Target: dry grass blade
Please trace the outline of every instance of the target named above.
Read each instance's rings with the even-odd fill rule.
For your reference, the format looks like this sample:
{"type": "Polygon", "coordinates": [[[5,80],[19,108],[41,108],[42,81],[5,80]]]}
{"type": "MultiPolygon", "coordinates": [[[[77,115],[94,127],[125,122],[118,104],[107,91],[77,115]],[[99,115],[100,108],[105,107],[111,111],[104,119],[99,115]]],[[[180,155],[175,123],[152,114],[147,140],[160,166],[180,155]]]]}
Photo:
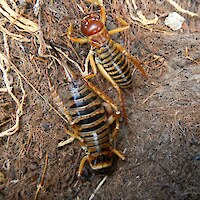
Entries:
{"type": "Polygon", "coordinates": [[[147,95],[149,96],[145,98],[142,102],[142,104],[144,104],[151,98],[156,94],[161,91],[162,91],[163,88],[161,87],[163,86],[159,86],[159,87],[155,89],[156,90],[151,93],[152,94],[147,95]]]}
{"type": "MultiPolygon", "coordinates": [[[[93,172],[88,162],[84,168],[82,180],[76,178],[77,170],[80,160],[84,154],[77,141],[73,142],[74,138],[67,135],[65,129],[71,128],[65,116],[55,104],[55,109],[51,104],[52,100],[47,78],[47,74],[63,102],[64,106],[68,107],[68,82],[65,76],[65,70],[68,66],[75,74],[85,76],[93,73],[87,54],[90,50],[90,44],[81,45],[72,43],[65,34],[71,22],[74,28],[74,36],[83,37],[80,27],[83,18],[88,15],[100,16],[100,7],[89,2],[100,2],[100,0],[82,0],[78,1],[70,0],[56,1],[32,0],[0,0],[0,133],[6,131],[14,135],[0,138],[0,150],[1,154],[0,165],[0,199],[54,199],[124,199],[164,199],[169,198],[173,195],[174,199],[199,199],[200,193],[200,142],[200,128],[199,124],[200,114],[200,70],[199,66],[200,36],[199,0],[182,1],[178,0],[153,1],[147,0],[116,0],[102,1],[106,9],[106,29],[111,30],[122,25],[120,21],[116,20],[119,16],[129,24],[129,29],[123,33],[113,35],[112,39],[126,48],[128,52],[139,58],[149,77],[146,81],[138,72],[133,74],[133,88],[129,90],[124,89],[123,96],[128,113],[129,128],[125,125],[123,120],[120,120],[120,132],[117,138],[117,145],[121,150],[125,148],[127,157],[126,163],[116,159],[112,168],[107,168],[108,176],[93,172]],[[174,31],[164,25],[164,18],[173,11],[183,14],[186,21],[180,30],[174,31]],[[59,57],[49,44],[54,46],[61,56],[59,57]],[[150,21],[154,19],[157,14],[159,21],[150,21]],[[189,10],[189,14],[183,13],[184,9],[189,10]],[[142,25],[147,23],[152,22],[152,25],[142,25]],[[176,2],[173,6],[170,2],[176,2]],[[193,18],[191,12],[195,13],[193,18]]],[[[117,101],[117,94],[112,86],[99,74],[95,77],[88,80],[98,88],[110,96],[112,100],[117,101]]],[[[108,104],[103,107],[108,110],[108,104]]]]}
{"type": "Polygon", "coordinates": [[[1,25],[0,26],[0,31],[9,36],[13,39],[16,40],[23,42],[29,42],[30,40],[29,39],[24,37],[24,36],[12,33],[5,28],[1,25]]]}
{"type": "Polygon", "coordinates": [[[68,123],[68,121],[51,105],[45,97],[41,94],[40,93],[33,85],[24,75],[20,72],[14,64],[12,64],[12,66],[17,72],[25,81],[41,98],[45,101],[52,110],[54,110],[55,113],[60,117],[67,123],[68,123]]]}
{"type": "Polygon", "coordinates": [[[7,88],[0,88],[0,92],[7,92],[8,91],[7,88]]]}
{"type": "Polygon", "coordinates": [[[38,186],[37,190],[35,194],[34,200],[36,200],[38,196],[38,194],[40,190],[42,187],[42,185],[44,181],[45,174],[47,169],[48,159],[48,154],[46,154],[45,164],[44,167],[41,179],[40,184],[38,186]]]}
{"type": "Polygon", "coordinates": [[[190,60],[196,64],[199,65],[200,63],[191,57],[190,58],[188,47],[186,47],[185,51],[185,55],[188,60],[190,60]]]}
{"type": "Polygon", "coordinates": [[[177,3],[172,0],[167,0],[171,5],[175,7],[178,11],[189,15],[193,17],[194,16],[200,17],[199,16],[197,13],[191,12],[180,7],[177,3]]]}
{"type": "Polygon", "coordinates": [[[18,26],[18,27],[23,29],[23,31],[32,32],[34,33],[38,31],[38,25],[32,21],[28,19],[24,18],[26,17],[21,16],[13,10],[12,10],[8,4],[5,0],[1,0],[0,3],[1,7],[0,8],[0,12],[12,23],[13,23],[18,26]]]}
{"type": "Polygon", "coordinates": [[[1,54],[0,55],[0,68],[3,74],[3,79],[7,89],[7,91],[12,98],[15,102],[17,106],[16,117],[15,125],[14,125],[10,128],[0,133],[0,137],[11,135],[15,133],[19,128],[19,122],[20,118],[23,113],[23,109],[22,109],[25,96],[25,91],[23,87],[22,80],[21,82],[21,78],[18,74],[18,77],[20,81],[20,86],[22,93],[21,103],[19,99],[17,99],[17,98],[12,91],[12,86],[11,88],[10,82],[8,77],[8,73],[9,73],[6,63],[7,65],[9,62],[5,55],[1,54]]]}
{"type": "Polygon", "coordinates": [[[145,26],[148,25],[152,24],[156,24],[158,20],[158,18],[155,14],[155,18],[151,20],[148,19],[143,15],[141,10],[137,10],[137,13],[138,17],[137,17],[133,14],[134,12],[133,7],[136,8],[137,8],[135,2],[132,2],[132,3],[128,0],[126,0],[126,4],[127,4],[129,10],[130,16],[132,20],[140,22],[141,24],[145,26]]]}

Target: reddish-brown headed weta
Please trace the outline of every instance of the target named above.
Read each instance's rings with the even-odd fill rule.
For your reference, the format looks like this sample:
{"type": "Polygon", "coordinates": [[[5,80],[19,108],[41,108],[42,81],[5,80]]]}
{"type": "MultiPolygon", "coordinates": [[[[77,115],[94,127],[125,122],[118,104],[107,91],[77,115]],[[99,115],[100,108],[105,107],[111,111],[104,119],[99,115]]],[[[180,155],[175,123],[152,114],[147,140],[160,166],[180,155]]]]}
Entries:
{"type": "Polygon", "coordinates": [[[49,79],[49,86],[55,103],[56,103],[59,110],[65,117],[69,123],[69,129],[66,129],[66,133],[80,141],[80,146],[85,150],[86,154],[82,159],[80,165],[79,164],[78,176],[81,176],[83,167],[87,160],[93,170],[103,169],[108,167],[112,165],[113,154],[115,154],[124,160],[126,158],[122,153],[115,149],[116,140],[118,135],[119,129],[119,119],[121,115],[116,105],[112,102],[110,98],[95,86],[86,79],[81,76],[82,72],[77,75],[63,62],[59,62],[62,67],[64,68],[68,82],[66,88],[67,97],[67,101],[63,103],[58,93],[54,88],[49,79]]]}
{"type": "MultiPolygon", "coordinates": [[[[68,37],[71,41],[80,43],[81,44],[86,43],[90,43],[91,49],[88,55],[87,60],[89,60],[94,74],[90,74],[85,78],[91,78],[97,74],[97,66],[101,73],[113,86],[117,90],[122,107],[123,113],[126,117],[125,110],[121,90],[120,88],[127,88],[131,87],[132,81],[132,68],[128,64],[128,60],[130,60],[132,64],[140,70],[144,77],[147,77],[145,72],[140,64],[140,61],[128,53],[126,52],[125,48],[111,39],[110,35],[127,30],[129,27],[127,23],[122,19],[118,18],[119,22],[123,24],[123,26],[112,30],[108,31],[105,26],[106,18],[106,14],[105,9],[102,3],[98,0],[87,0],[90,2],[96,4],[100,6],[100,19],[99,19],[93,15],[89,15],[85,17],[82,21],[81,26],[81,32],[88,37],[80,38],[76,38],[71,36],[72,32],[72,23],[68,30],[68,37]]],[[[88,68],[88,66],[86,63],[85,67],[88,68]]]]}

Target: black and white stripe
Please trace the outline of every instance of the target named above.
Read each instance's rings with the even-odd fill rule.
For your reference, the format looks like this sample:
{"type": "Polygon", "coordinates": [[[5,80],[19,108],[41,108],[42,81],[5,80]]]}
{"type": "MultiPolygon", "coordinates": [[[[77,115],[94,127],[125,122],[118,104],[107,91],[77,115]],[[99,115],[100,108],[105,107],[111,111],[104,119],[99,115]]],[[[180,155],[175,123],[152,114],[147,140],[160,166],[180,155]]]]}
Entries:
{"type": "Polygon", "coordinates": [[[108,42],[101,47],[97,49],[96,47],[94,50],[96,62],[102,65],[106,71],[117,84],[118,85],[123,88],[127,88],[131,86],[132,82],[132,77],[131,73],[132,73],[131,69],[128,64],[127,60],[124,54],[121,53],[117,48],[111,38],[110,40],[109,38],[108,42]]]}

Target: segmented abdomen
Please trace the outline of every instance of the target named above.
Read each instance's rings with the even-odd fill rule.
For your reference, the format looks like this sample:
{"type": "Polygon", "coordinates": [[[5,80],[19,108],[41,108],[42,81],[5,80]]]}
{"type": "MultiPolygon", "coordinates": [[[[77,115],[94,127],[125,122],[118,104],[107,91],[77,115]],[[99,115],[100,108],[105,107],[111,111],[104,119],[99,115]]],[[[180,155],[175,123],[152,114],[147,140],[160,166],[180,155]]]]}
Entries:
{"type": "Polygon", "coordinates": [[[113,39],[109,39],[107,43],[98,49],[95,49],[95,58],[98,64],[98,61],[104,68],[107,72],[118,85],[123,88],[127,88],[131,86],[132,82],[132,78],[131,74],[132,72],[129,66],[126,58],[117,48],[112,40],[113,39]]]}
{"type": "Polygon", "coordinates": [[[84,148],[86,148],[86,151],[94,155],[96,152],[97,155],[106,149],[109,149],[110,147],[109,135],[111,132],[109,123],[107,121],[107,114],[102,104],[102,99],[93,91],[85,84],[85,82],[79,80],[70,84],[70,96],[67,102],[68,111],[74,122],[78,127],[79,134],[84,140],[84,148]]]}

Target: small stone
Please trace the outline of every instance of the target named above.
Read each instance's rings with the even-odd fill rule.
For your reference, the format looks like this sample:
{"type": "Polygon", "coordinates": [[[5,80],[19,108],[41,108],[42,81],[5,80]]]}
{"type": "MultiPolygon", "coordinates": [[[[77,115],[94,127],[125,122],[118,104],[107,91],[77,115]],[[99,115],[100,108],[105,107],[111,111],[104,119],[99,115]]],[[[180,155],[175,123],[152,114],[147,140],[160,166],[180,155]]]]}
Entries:
{"type": "Polygon", "coordinates": [[[167,18],[166,16],[165,22],[164,20],[165,25],[170,27],[173,31],[178,30],[181,28],[182,28],[183,23],[185,20],[182,16],[175,12],[173,12],[169,14],[167,18]]]}

